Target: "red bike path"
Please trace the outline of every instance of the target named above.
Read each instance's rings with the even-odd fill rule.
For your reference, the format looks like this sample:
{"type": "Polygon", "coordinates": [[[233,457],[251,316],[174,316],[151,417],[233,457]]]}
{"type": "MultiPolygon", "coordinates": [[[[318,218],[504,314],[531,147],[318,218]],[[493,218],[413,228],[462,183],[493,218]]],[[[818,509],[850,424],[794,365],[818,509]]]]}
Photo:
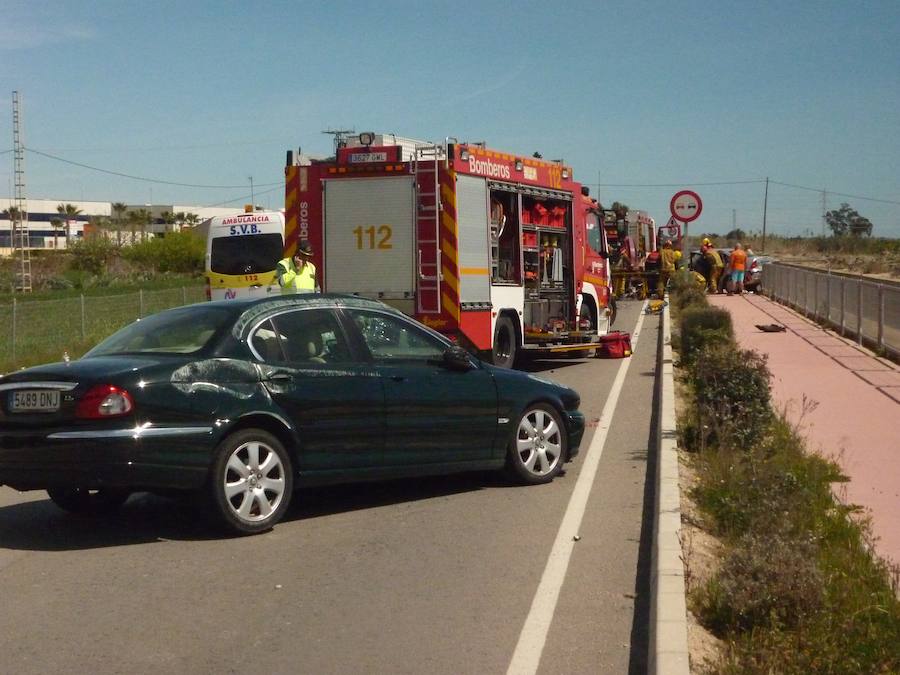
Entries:
{"type": "Polygon", "coordinates": [[[900,564],[900,367],[807,319],[798,313],[763,296],[745,294],[729,296],[709,296],[711,304],[727,309],[731,315],[737,340],[741,347],[768,355],[774,405],[787,412],[788,420],[800,424],[808,449],[835,460],[850,479],[848,483],[836,485],[836,493],[842,501],[864,507],[871,515],[875,551],[885,558],[900,564]],[[786,327],[786,332],[763,332],[757,325],[777,324],[786,327]],[[804,411],[804,400],[815,403],[804,411]]]}

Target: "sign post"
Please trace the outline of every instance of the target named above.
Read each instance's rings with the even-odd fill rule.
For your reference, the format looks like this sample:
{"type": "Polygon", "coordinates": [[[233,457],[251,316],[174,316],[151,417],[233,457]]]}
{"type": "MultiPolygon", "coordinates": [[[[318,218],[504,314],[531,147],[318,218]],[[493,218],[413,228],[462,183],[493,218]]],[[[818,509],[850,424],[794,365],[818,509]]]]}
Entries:
{"type": "Polygon", "coordinates": [[[686,243],[688,235],[688,224],[698,218],[702,211],[702,201],[696,192],[689,190],[683,190],[676,193],[672,198],[670,202],[670,211],[673,219],[682,221],[684,225],[683,241],[686,243]]]}

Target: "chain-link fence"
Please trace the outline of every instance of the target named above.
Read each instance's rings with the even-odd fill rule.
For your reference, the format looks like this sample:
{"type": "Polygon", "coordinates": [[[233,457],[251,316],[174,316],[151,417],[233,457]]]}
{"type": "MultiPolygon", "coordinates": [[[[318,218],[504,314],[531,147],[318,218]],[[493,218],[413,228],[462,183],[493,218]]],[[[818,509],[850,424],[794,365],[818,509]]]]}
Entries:
{"type": "Polygon", "coordinates": [[[764,293],[777,301],[791,306],[817,321],[827,324],[846,335],[895,357],[900,357],[900,283],[812,269],[781,263],[770,263],[763,266],[762,283],[764,293]]]}
{"type": "Polygon", "coordinates": [[[165,309],[206,300],[205,288],[201,286],[148,291],[107,296],[81,296],[56,300],[25,301],[14,299],[12,304],[0,306],[0,371],[46,361],[57,361],[66,350],[74,357],[123,326],[137,319],[165,309]]]}

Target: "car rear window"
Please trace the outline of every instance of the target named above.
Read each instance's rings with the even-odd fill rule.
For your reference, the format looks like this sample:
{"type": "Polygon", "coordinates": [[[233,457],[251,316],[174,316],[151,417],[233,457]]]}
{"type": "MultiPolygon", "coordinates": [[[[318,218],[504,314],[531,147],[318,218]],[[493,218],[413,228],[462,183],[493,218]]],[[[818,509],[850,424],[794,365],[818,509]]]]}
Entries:
{"type": "Polygon", "coordinates": [[[200,351],[211,343],[214,337],[233,322],[232,312],[228,309],[207,305],[194,305],[159,313],[139,320],[123,328],[101,342],[86,354],[84,358],[122,354],[147,353],[161,353],[188,354],[200,351]]]}

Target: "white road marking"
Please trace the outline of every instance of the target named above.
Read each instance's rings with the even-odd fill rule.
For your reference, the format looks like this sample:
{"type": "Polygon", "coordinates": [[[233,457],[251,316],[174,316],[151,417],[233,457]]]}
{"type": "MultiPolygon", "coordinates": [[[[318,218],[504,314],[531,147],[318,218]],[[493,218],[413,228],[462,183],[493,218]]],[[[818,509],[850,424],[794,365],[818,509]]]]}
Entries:
{"type": "MultiPolygon", "coordinates": [[[[560,592],[580,527],[618,401],[632,358],[623,359],[602,412],[598,426],[584,459],[583,466],[571,496],[541,579],[507,671],[507,675],[520,675],[533,674],[537,672],[560,592]]],[[[636,349],[647,305],[646,301],[642,308],[632,336],[632,349],[636,349]]]]}

